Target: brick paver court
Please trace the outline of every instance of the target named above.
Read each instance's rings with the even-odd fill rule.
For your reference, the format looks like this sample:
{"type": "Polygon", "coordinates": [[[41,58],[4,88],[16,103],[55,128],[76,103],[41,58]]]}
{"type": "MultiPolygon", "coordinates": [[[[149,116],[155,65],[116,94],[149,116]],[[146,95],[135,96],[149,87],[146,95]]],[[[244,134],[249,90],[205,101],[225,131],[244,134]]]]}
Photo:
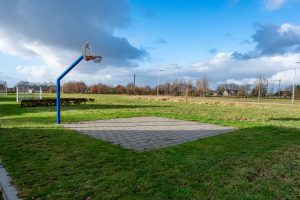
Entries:
{"type": "Polygon", "coordinates": [[[156,117],[135,117],[131,118],[123,118],[106,120],[90,121],[64,124],[63,126],[93,137],[116,144],[128,149],[132,149],[136,151],[146,151],[177,145],[182,143],[216,135],[227,132],[231,132],[237,129],[230,127],[225,127],[214,125],[195,122],[186,121],[156,117]]]}

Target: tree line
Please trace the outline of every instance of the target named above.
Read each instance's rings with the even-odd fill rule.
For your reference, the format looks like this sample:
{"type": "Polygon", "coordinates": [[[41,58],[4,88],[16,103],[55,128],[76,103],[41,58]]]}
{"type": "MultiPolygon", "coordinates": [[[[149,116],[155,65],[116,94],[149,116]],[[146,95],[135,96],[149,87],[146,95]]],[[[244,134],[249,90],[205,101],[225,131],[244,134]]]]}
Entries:
{"type": "MultiPolygon", "coordinates": [[[[204,76],[196,81],[180,79],[176,79],[172,81],[167,81],[154,87],[148,86],[139,86],[132,83],[125,85],[116,85],[116,86],[100,83],[89,85],[82,81],[70,81],[62,84],[61,89],[63,93],[80,93],[103,94],[116,94],[139,95],[162,95],[185,96],[225,96],[248,97],[264,97],[269,96],[286,97],[290,97],[292,92],[292,87],[290,86],[283,89],[279,88],[274,89],[274,82],[272,87],[272,83],[263,76],[259,75],[252,85],[248,84],[238,84],[234,83],[224,84],[219,84],[215,90],[211,90],[208,78],[204,76]]],[[[37,88],[41,86],[43,91],[47,93],[55,93],[56,89],[55,84],[51,82],[35,83],[24,81],[20,81],[17,85],[37,88]]],[[[296,96],[300,96],[300,87],[299,84],[296,88],[296,96]]]]}

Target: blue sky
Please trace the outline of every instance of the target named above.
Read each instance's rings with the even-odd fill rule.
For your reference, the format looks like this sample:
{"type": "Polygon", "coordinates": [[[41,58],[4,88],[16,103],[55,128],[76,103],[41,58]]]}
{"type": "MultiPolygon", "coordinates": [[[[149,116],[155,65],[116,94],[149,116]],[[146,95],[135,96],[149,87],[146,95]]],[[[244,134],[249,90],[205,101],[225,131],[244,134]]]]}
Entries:
{"type": "Polygon", "coordinates": [[[271,80],[280,79],[289,84],[292,76],[296,61],[300,60],[300,1],[296,0],[153,0],[92,0],[86,1],[80,0],[52,1],[42,0],[38,2],[17,0],[1,0],[0,8],[0,80],[6,80],[11,86],[20,80],[41,81],[54,81],[56,76],[67,66],[80,55],[80,47],[84,41],[90,41],[94,52],[103,56],[103,62],[99,65],[88,63],[82,63],[64,80],[82,80],[89,83],[100,82],[111,84],[126,84],[132,80],[132,75],[136,74],[140,85],[155,84],[157,71],[162,69],[161,76],[162,81],[176,79],[185,79],[194,80],[199,79],[204,75],[208,76],[212,88],[218,84],[234,82],[242,84],[253,82],[256,77],[261,74],[271,80]]]}
{"type": "Polygon", "coordinates": [[[156,49],[151,52],[156,56],[161,55],[162,59],[169,61],[174,61],[178,62],[209,58],[210,55],[209,50],[214,49],[218,49],[226,51],[230,51],[239,49],[243,49],[247,46],[242,42],[252,34],[252,23],[257,19],[244,14],[247,7],[251,9],[255,6],[252,4],[243,5],[231,3],[227,1],[176,1],[131,1],[132,16],[134,20],[132,29],[120,30],[120,35],[126,35],[128,39],[135,43],[146,47],[151,46],[156,49]],[[161,38],[166,41],[166,45],[159,45],[154,43],[161,38]],[[236,20],[238,15],[244,20],[236,20]],[[149,17],[145,17],[148,13],[149,17]]]}
{"type": "Polygon", "coordinates": [[[153,51],[149,50],[156,57],[161,57],[164,61],[185,62],[201,59],[208,59],[211,55],[210,50],[215,49],[215,50],[228,52],[233,51],[244,51],[253,48],[254,44],[248,44],[254,32],[254,25],[257,23],[268,24],[282,24],[288,22],[292,24],[298,24],[300,15],[299,12],[300,4],[297,3],[283,4],[283,8],[276,10],[268,10],[262,1],[249,0],[231,1],[209,0],[190,0],[186,1],[180,0],[155,0],[149,1],[131,0],[130,5],[133,22],[132,27],[127,29],[117,31],[118,34],[125,36],[136,45],[147,47],[154,47],[153,51]],[[161,38],[166,41],[166,45],[159,45],[154,43],[161,38]]]}

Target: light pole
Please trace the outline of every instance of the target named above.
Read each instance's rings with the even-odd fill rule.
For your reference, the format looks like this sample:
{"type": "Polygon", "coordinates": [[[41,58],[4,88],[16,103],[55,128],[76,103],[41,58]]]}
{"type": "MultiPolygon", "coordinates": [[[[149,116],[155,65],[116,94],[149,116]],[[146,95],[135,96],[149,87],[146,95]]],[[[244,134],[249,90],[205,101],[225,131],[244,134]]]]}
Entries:
{"type": "Polygon", "coordinates": [[[157,96],[159,96],[159,83],[160,85],[159,81],[160,83],[159,78],[159,72],[164,71],[160,69],[159,69],[157,73],[157,96]]]}
{"type": "MultiPolygon", "coordinates": [[[[293,82],[293,86],[292,99],[292,104],[294,104],[295,94],[295,85],[296,75],[297,67],[295,67],[295,70],[293,82]]],[[[300,64],[300,62],[296,62],[296,64],[300,64]]]]}

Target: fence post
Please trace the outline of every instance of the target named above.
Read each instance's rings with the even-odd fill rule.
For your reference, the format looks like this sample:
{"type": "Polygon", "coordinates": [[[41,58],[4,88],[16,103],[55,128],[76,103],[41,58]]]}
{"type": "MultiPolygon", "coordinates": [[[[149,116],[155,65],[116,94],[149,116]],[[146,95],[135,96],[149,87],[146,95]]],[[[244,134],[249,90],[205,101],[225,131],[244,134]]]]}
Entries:
{"type": "Polygon", "coordinates": [[[40,85],[40,88],[39,99],[42,100],[42,87],[40,85]]]}
{"type": "Polygon", "coordinates": [[[16,87],[16,102],[19,102],[19,97],[18,84],[16,87]]]}

